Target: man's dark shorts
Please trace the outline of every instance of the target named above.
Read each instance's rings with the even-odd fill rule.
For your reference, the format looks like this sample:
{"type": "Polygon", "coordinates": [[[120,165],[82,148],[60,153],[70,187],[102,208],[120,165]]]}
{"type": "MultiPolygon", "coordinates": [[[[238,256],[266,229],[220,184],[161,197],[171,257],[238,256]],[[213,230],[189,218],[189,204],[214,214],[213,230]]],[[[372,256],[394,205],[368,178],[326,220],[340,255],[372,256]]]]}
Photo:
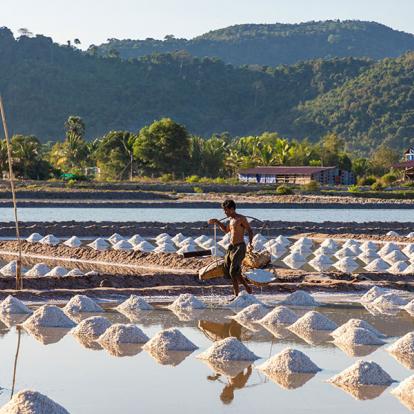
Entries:
{"type": "Polygon", "coordinates": [[[232,279],[232,280],[236,280],[241,277],[242,263],[245,257],[246,253],[246,243],[240,243],[235,245],[229,245],[226,254],[224,258],[224,264],[225,276],[232,279]]]}

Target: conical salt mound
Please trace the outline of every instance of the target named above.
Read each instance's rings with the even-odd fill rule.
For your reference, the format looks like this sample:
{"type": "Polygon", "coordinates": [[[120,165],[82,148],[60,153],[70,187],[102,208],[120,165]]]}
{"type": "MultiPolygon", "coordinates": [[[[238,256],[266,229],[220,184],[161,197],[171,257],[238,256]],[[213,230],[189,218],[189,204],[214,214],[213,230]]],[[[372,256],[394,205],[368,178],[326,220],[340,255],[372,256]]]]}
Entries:
{"type": "Polygon", "coordinates": [[[291,251],[291,255],[295,254],[303,256],[305,258],[309,256],[312,252],[311,248],[310,248],[307,246],[292,246],[291,251]]]}
{"type": "Polygon", "coordinates": [[[0,304],[0,314],[6,314],[10,315],[17,314],[31,314],[32,310],[29,308],[22,302],[18,299],[10,295],[9,294],[0,304]]]}
{"type": "Polygon", "coordinates": [[[72,237],[65,241],[63,244],[69,247],[80,247],[82,243],[80,239],[76,236],[72,236],[72,237]]]}
{"type": "Polygon", "coordinates": [[[26,240],[27,242],[32,243],[36,243],[40,241],[43,237],[43,236],[38,233],[32,233],[26,240]]]}
{"type": "Polygon", "coordinates": [[[316,365],[312,362],[310,358],[300,351],[295,349],[287,348],[271,358],[266,361],[261,365],[257,367],[260,370],[270,373],[275,372],[298,373],[315,373],[322,370],[316,365]]]}
{"type": "Polygon", "coordinates": [[[15,260],[13,260],[6,265],[4,266],[0,269],[0,273],[4,275],[5,276],[13,276],[16,274],[17,266],[17,261],[15,260]]]}
{"type": "Polygon", "coordinates": [[[303,266],[306,260],[306,258],[298,252],[294,252],[284,258],[283,261],[286,264],[290,267],[297,268],[299,268],[303,266]]]}
{"type": "Polygon", "coordinates": [[[404,261],[408,260],[408,257],[405,255],[399,250],[393,250],[393,251],[384,257],[384,260],[389,263],[391,264],[395,263],[399,261],[404,261]]]}
{"type": "Polygon", "coordinates": [[[40,263],[35,265],[30,269],[30,270],[25,273],[25,276],[30,277],[42,277],[46,275],[46,274],[50,272],[50,268],[45,264],[44,263],[40,263]]]}
{"type": "Polygon", "coordinates": [[[354,346],[355,345],[383,345],[385,342],[379,338],[374,334],[370,331],[366,329],[357,327],[349,327],[340,335],[335,337],[335,343],[339,343],[341,344],[354,346]]]}
{"type": "Polygon", "coordinates": [[[244,321],[253,322],[257,321],[261,319],[268,313],[268,309],[264,306],[260,304],[252,304],[242,310],[236,314],[233,318],[237,320],[244,321]]]}
{"type": "Polygon", "coordinates": [[[104,334],[105,331],[111,326],[111,322],[107,318],[100,316],[95,316],[85,319],[76,326],[72,331],[73,334],[77,336],[82,336],[91,338],[95,338],[99,337],[104,334]]]}
{"type": "Polygon", "coordinates": [[[414,311],[414,299],[412,300],[408,303],[408,304],[404,306],[404,309],[410,313],[413,313],[414,311]]]}
{"type": "Polygon", "coordinates": [[[313,246],[313,242],[312,239],[305,237],[303,237],[299,239],[294,243],[294,246],[307,246],[311,248],[313,246]]]}
{"type": "Polygon", "coordinates": [[[351,257],[354,257],[358,255],[358,254],[353,251],[350,247],[343,247],[343,248],[339,250],[335,253],[335,258],[336,256],[339,260],[340,259],[351,257]]]}
{"type": "Polygon", "coordinates": [[[81,277],[86,275],[80,270],[76,268],[71,270],[66,274],[66,277],[81,277]]]}
{"type": "Polygon", "coordinates": [[[395,263],[387,270],[388,273],[395,274],[401,274],[407,269],[408,265],[403,261],[399,261],[395,263]]]}
{"type": "Polygon", "coordinates": [[[332,337],[336,338],[342,335],[350,328],[362,328],[367,330],[371,332],[376,336],[379,337],[383,337],[384,335],[372,326],[372,325],[365,321],[360,319],[350,319],[345,323],[332,332],[331,335],[332,337]]]}
{"type": "Polygon", "coordinates": [[[373,301],[373,305],[377,307],[382,307],[386,308],[390,307],[398,307],[405,306],[408,302],[409,301],[395,293],[387,293],[383,295],[382,295],[373,301]]]}
{"type": "Polygon", "coordinates": [[[264,325],[290,325],[297,321],[298,317],[296,314],[287,307],[283,306],[277,306],[269,313],[262,318],[258,322],[264,325]]]}
{"type": "Polygon", "coordinates": [[[382,272],[386,271],[389,267],[389,266],[383,259],[379,258],[374,260],[365,267],[365,269],[371,272],[382,272]]]}
{"type": "Polygon", "coordinates": [[[385,243],[382,248],[378,252],[381,257],[384,257],[390,253],[394,250],[399,250],[399,248],[395,243],[389,242],[387,243],[385,243]]]}
{"type": "Polygon", "coordinates": [[[334,267],[343,272],[347,273],[351,273],[355,271],[358,267],[358,265],[353,258],[349,257],[345,257],[340,260],[334,264],[334,267]]]}
{"type": "Polygon", "coordinates": [[[148,252],[148,253],[153,251],[154,250],[154,246],[148,242],[147,241],[143,241],[139,243],[134,247],[134,249],[135,251],[148,252]]]}
{"type": "Polygon", "coordinates": [[[69,414],[69,412],[63,407],[52,400],[48,397],[38,392],[31,390],[23,390],[14,395],[12,399],[3,406],[0,410],[0,414],[69,414]]]}
{"type": "Polygon", "coordinates": [[[334,240],[330,238],[328,238],[323,241],[320,246],[326,248],[327,248],[332,251],[334,251],[338,249],[338,243],[334,240]]]}
{"type": "Polygon", "coordinates": [[[366,241],[360,245],[361,250],[364,251],[377,251],[377,247],[375,243],[371,241],[366,241]]]}
{"type": "Polygon", "coordinates": [[[98,238],[92,242],[87,245],[95,250],[102,251],[109,249],[109,244],[102,238],[98,238]]]}
{"type": "Polygon", "coordinates": [[[320,255],[315,255],[315,257],[311,262],[315,263],[313,264],[325,265],[329,265],[333,263],[332,259],[327,255],[322,254],[320,255]]]}
{"type": "Polygon", "coordinates": [[[163,240],[172,240],[172,237],[167,233],[162,233],[158,235],[155,238],[156,241],[163,240]]]}
{"type": "Polygon", "coordinates": [[[368,264],[374,260],[380,258],[380,256],[373,250],[364,250],[362,254],[358,255],[358,258],[366,264],[368,264]]]}
{"type": "MultiPolygon", "coordinates": [[[[175,235],[171,240],[174,244],[179,245],[180,243],[181,242],[186,239],[186,235],[185,237],[182,233],[179,233],[175,235]]],[[[200,239],[200,237],[207,237],[205,236],[200,236],[198,239],[200,239]]],[[[198,242],[196,238],[196,243],[198,243],[198,242]]]]}
{"type": "Polygon", "coordinates": [[[211,250],[211,255],[214,257],[224,257],[224,254],[222,250],[221,250],[217,247],[213,247],[209,250],[211,250]]]}
{"type": "Polygon", "coordinates": [[[276,242],[286,247],[287,246],[291,244],[290,240],[286,237],[282,235],[280,235],[275,238],[275,240],[276,242]]]}
{"type": "Polygon", "coordinates": [[[56,266],[48,272],[45,276],[48,277],[63,277],[67,275],[68,271],[68,270],[60,266],[56,266]]]}
{"type": "Polygon", "coordinates": [[[142,298],[136,295],[131,295],[128,299],[119,305],[116,309],[120,311],[121,312],[132,312],[146,310],[152,310],[153,306],[148,303],[142,298]]]}
{"type": "Polygon", "coordinates": [[[351,366],[329,380],[329,382],[340,385],[360,386],[361,385],[378,385],[383,386],[390,385],[394,380],[376,363],[372,361],[368,362],[360,360],[351,366]]]}
{"type": "Polygon", "coordinates": [[[299,291],[296,291],[291,294],[281,302],[281,304],[295,306],[319,306],[319,304],[313,297],[313,296],[306,292],[301,290],[297,290],[299,291]]]}
{"type": "Polygon", "coordinates": [[[201,246],[204,243],[209,240],[209,237],[205,235],[202,235],[200,236],[195,239],[194,240],[195,243],[201,246]]]}
{"type": "Polygon", "coordinates": [[[111,244],[115,244],[122,240],[124,240],[124,237],[123,237],[117,233],[115,233],[109,237],[108,240],[109,242],[110,240],[111,244]]]}
{"type": "Polygon", "coordinates": [[[253,295],[243,291],[243,292],[240,293],[236,299],[226,305],[226,307],[231,308],[243,308],[248,306],[252,304],[264,304],[260,301],[253,295]]]}
{"type": "Polygon", "coordinates": [[[412,243],[410,243],[402,250],[405,255],[409,257],[412,257],[414,254],[414,244],[412,243]]]}
{"type": "Polygon", "coordinates": [[[386,293],[389,293],[389,290],[387,289],[376,286],[374,286],[367,292],[362,296],[360,300],[363,302],[367,303],[372,302],[380,296],[386,293]]]}
{"type": "Polygon", "coordinates": [[[304,331],[316,330],[331,331],[335,330],[337,327],[336,323],[332,321],[321,313],[314,311],[310,311],[300,318],[293,324],[289,328],[290,330],[299,332],[304,331]]]}
{"type": "Polygon", "coordinates": [[[403,274],[406,275],[410,275],[414,274],[414,264],[410,264],[404,271],[403,274]]]}
{"type": "Polygon", "coordinates": [[[176,250],[172,244],[171,244],[165,243],[167,244],[162,244],[157,246],[154,250],[154,253],[175,253],[176,251],[176,250]]]}
{"type": "Polygon", "coordinates": [[[33,315],[24,322],[23,326],[28,328],[32,327],[59,328],[71,328],[75,326],[75,322],[68,317],[59,307],[52,305],[43,305],[34,312],[33,315]]]}
{"type": "Polygon", "coordinates": [[[390,353],[403,354],[411,354],[411,356],[414,352],[414,332],[410,332],[399,339],[387,348],[387,349],[390,353]]]}
{"type": "Polygon", "coordinates": [[[390,392],[397,397],[409,410],[414,411],[414,374],[400,383],[396,388],[390,392]]]}
{"type": "Polygon", "coordinates": [[[237,339],[233,337],[229,337],[225,339],[216,342],[209,348],[204,352],[197,356],[198,358],[207,360],[222,361],[254,361],[260,358],[252,352],[242,343],[237,339]]]}
{"type": "Polygon", "coordinates": [[[333,254],[334,250],[327,247],[321,246],[313,252],[313,255],[316,256],[320,256],[324,255],[325,256],[329,256],[333,254]]]}
{"type": "Polygon", "coordinates": [[[63,309],[66,312],[70,314],[83,313],[95,313],[104,312],[101,306],[100,306],[94,301],[86,295],[76,295],[70,299],[70,300],[63,309]]]}
{"type": "Polygon", "coordinates": [[[194,243],[192,244],[188,244],[181,247],[175,252],[178,254],[182,254],[190,252],[194,252],[198,250],[198,246],[194,243]]]}
{"type": "Polygon", "coordinates": [[[268,239],[261,234],[259,233],[257,234],[253,237],[253,243],[258,242],[260,242],[265,243],[267,240],[268,239]]]}
{"type": "Polygon", "coordinates": [[[386,236],[398,237],[400,236],[399,233],[398,233],[394,231],[390,231],[386,233],[386,236]]]}
{"type": "Polygon", "coordinates": [[[319,258],[323,256],[319,256],[309,261],[309,265],[311,265],[315,270],[320,271],[326,271],[330,268],[332,267],[332,263],[329,263],[323,259],[321,260],[319,258]]]}
{"type": "Polygon", "coordinates": [[[111,326],[99,337],[98,342],[102,344],[112,345],[113,344],[142,344],[147,343],[149,339],[140,328],[135,325],[131,324],[115,324],[111,326]]]}
{"type": "MultiPolygon", "coordinates": [[[[213,239],[209,239],[207,240],[201,244],[201,248],[202,247],[207,250],[215,247],[216,243],[215,243],[213,239]]],[[[228,245],[228,243],[224,243],[220,242],[216,244],[226,248],[228,245]]]]}
{"type": "Polygon", "coordinates": [[[47,245],[51,245],[54,246],[60,243],[60,240],[53,235],[48,235],[39,240],[39,243],[47,245]]]}
{"type": "Polygon", "coordinates": [[[125,240],[120,240],[120,241],[113,245],[113,249],[116,250],[126,251],[130,251],[132,250],[134,246],[132,244],[125,240]]]}
{"type": "Polygon", "coordinates": [[[155,335],[152,339],[145,344],[144,349],[149,352],[153,351],[157,353],[161,352],[174,351],[193,351],[199,348],[182,334],[177,328],[172,328],[161,331],[155,335]]]}
{"type": "Polygon", "coordinates": [[[128,239],[128,242],[134,246],[138,245],[140,243],[145,240],[144,238],[137,234],[128,239]]]}
{"type": "Polygon", "coordinates": [[[168,306],[168,308],[173,309],[203,309],[206,307],[205,304],[193,295],[191,294],[181,294],[172,304],[168,306]]]}

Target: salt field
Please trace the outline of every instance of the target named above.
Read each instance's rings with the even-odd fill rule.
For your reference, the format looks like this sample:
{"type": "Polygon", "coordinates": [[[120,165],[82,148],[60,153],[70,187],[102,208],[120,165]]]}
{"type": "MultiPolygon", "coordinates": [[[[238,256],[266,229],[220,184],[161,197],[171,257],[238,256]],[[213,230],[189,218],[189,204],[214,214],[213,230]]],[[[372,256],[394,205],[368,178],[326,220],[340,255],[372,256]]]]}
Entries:
{"type": "MultiPolygon", "coordinates": [[[[135,412],[139,406],[139,412],[152,413],[168,412],[175,413],[214,413],[228,412],[249,413],[253,410],[265,413],[277,411],[330,413],[334,410],[339,413],[405,413],[410,412],[391,391],[412,374],[411,370],[385,349],[414,329],[414,319],[404,309],[395,315],[373,315],[360,305],[349,301],[354,298],[341,295],[341,304],[327,304],[327,297],[318,294],[316,299],[326,305],[315,308],[287,306],[300,317],[315,309],[339,326],[352,318],[366,321],[384,335],[385,345],[370,347],[369,352],[362,357],[351,356],[333,343],[333,338],[328,336],[315,346],[282,326],[265,328],[257,323],[248,328],[229,318],[238,311],[219,307],[217,298],[199,297],[209,308],[199,310],[195,317],[181,318],[165,306],[172,302],[160,304],[159,300],[153,310],[135,311],[135,316],[130,318],[112,309],[117,305],[105,303],[106,312],[99,314],[113,323],[134,323],[151,339],[162,330],[175,328],[200,349],[190,352],[171,351],[167,358],[160,358],[147,352],[141,344],[131,344],[125,349],[120,344],[118,352],[92,340],[82,341],[65,328],[39,328],[35,333],[13,325],[13,318],[1,317],[6,323],[0,324],[0,345],[2,349],[0,383],[3,388],[0,397],[1,406],[9,401],[13,385],[13,369],[19,341],[14,392],[29,388],[46,395],[72,413],[92,413],[135,412]],[[361,360],[375,362],[396,382],[387,387],[364,386],[356,389],[333,385],[327,381],[361,360]],[[287,348],[300,351],[322,370],[314,374],[287,374],[262,371],[258,367],[287,348]],[[207,361],[197,358],[216,342],[222,340],[232,335],[258,357],[255,362],[241,361],[207,361]]],[[[258,297],[271,310],[283,297],[279,295],[258,297]]]]}

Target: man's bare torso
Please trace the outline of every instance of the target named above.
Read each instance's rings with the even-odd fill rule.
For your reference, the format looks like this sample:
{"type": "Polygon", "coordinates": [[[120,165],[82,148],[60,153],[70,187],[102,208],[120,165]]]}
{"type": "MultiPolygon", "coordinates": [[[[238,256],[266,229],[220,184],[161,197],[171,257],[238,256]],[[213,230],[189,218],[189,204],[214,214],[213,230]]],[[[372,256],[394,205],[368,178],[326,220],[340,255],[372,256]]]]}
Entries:
{"type": "Polygon", "coordinates": [[[239,244],[244,242],[244,237],[246,229],[245,224],[246,219],[244,216],[240,215],[236,215],[236,216],[230,219],[229,228],[229,229],[231,236],[230,241],[232,245],[234,245],[239,244]]]}

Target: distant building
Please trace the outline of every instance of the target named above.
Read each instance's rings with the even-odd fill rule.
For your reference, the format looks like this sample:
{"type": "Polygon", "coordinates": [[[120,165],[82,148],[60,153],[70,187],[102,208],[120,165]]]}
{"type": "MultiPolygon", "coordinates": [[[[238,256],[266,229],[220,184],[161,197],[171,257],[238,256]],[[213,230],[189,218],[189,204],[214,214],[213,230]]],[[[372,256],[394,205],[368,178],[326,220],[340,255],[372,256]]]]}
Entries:
{"type": "Polygon", "coordinates": [[[412,147],[411,147],[405,151],[403,156],[404,160],[404,161],[397,164],[392,167],[399,170],[402,170],[404,175],[404,179],[407,180],[414,181],[414,148],[412,147]]]}
{"type": "Polygon", "coordinates": [[[405,161],[414,161],[414,148],[412,147],[411,147],[404,152],[404,157],[405,161]]]}
{"type": "Polygon", "coordinates": [[[271,184],[279,184],[283,183],[296,184],[306,184],[311,181],[315,181],[322,185],[350,185],[355,184],[355,177],[352,172],[341,170],[337,167],[289,166],[268,166],[264,167],[258,167],[240,170],[237,176],[241,182],[271,184]]]}

